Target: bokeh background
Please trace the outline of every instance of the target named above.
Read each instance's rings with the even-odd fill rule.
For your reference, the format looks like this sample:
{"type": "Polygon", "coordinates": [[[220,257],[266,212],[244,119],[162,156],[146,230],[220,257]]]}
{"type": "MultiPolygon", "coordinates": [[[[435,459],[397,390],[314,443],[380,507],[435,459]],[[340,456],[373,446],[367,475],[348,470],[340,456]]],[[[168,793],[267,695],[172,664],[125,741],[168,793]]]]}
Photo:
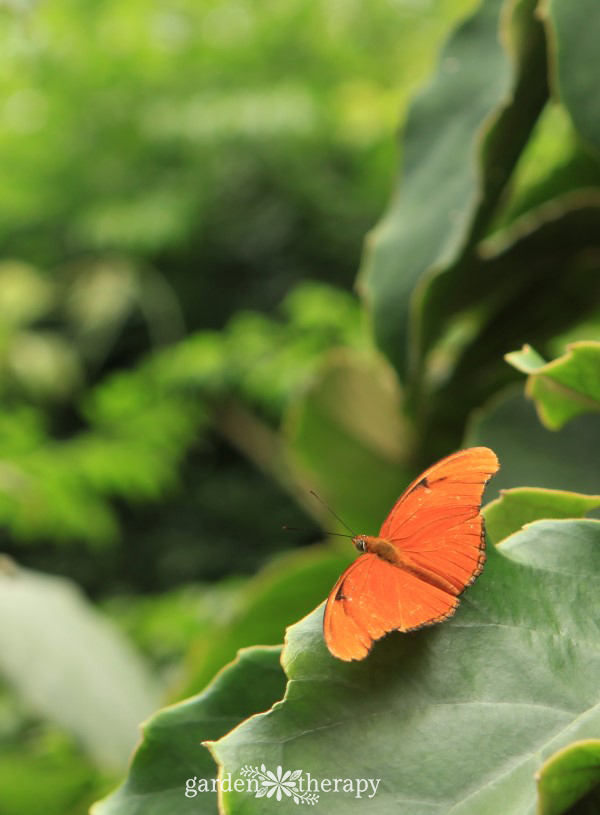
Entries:
{"type": "MultiPolygon", "coordinates": [[[[0,6],[0,521],[3,588],[0,609],[0,809],[4,815],[33,812],[79,815],[121,779],[140,721],[162,704],[199,691],[242,645],[281,643],[285,628],[321,601],[351,552],[344,540],[319,546],[320,528],[340,529],[308,492],[318,490],[355,530],[368,532],[416,470],[471,438],[511,447],[515,427],[528,444],[544,433],[526,402],[503,396],[490,420],[476,412],[490,396],[521,377],[511,369],[446,394],[429,417],[437,431],[425,433],[401,411],[403,396],[391,367],[374,346],[370,316],[354,289],[366,237],[388,205],[403,156],[398,138],[411,94],[432,70],[441,43],[455,23],[477,5],[473,0],[223,0],[52,0],[6,0],[0,6]],[[305,531],[283,533],[284,523],[305,531]]],[[[563,108],[547,104],[514,182],[514,194],[498,213],[492,232],[558,192],[599,183],[597,154],[579,140],[563,108]]],[[[559,353],[567,339],[592,336],[599,326],[593,297],[573,298],[553,330],[541,330],[542,351],[559,353]]],[[[565,476],[534,455],[499,478],[496,488],[522,483],[562,487],[565,476]]],[[[474,325],[467,320],[448,327],[445,344],[432,361],[429,377],[443,395],[448,366],[474,325]]],[[[563,448],[584,453],[590,442],[583,425],[561,436],[563,448]]],[[[572,464],[569,486],[594,491],[594,472],[572,464]]],[[[524,327],[498,354],[529,338],[524,327]]]]}

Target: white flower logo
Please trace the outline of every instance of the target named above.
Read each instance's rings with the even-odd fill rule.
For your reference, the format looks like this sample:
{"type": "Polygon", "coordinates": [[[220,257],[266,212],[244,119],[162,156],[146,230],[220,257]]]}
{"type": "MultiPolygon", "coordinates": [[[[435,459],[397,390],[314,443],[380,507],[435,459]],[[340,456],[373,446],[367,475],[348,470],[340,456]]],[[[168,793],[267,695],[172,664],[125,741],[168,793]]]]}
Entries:
{"type": "Polygon", "coordinates": [[[266,796],[270,798],[276,796],[277,801],[281,801],[283,796],[291,797],[296,804],[303,803],[314,805],[318,800],[319,796],[313,793],[304,792],[299,789],[296,782],[302,774],[301,770],[283,772],[281,765],[277,767],[276,773],[269,771],[263,763],[259,769],[247,765],[241,769],[240,775],[259,780],[261,785],[254,795],[258,798],[266,796]]]}
{"type": "MultiPolygon", "coordinates": [[[[266,794],[270,799],[276,791],[276,797],[279,802],[282,798],[282,792],[289,797],[293,796],[291,790],[295,789],[297,785],[295,780],[301,775],[301,771],[296,771],[293,773],[289,770],[282,774],[282,768],[279,764],[276,775],[267,769],[266,774],[269,780],[262,780],[262,784],[264,791],[259,789],[259,793],[266,794]]],[[[265,768],[262,764],[261,769],[264,774],[265,768]]]]}

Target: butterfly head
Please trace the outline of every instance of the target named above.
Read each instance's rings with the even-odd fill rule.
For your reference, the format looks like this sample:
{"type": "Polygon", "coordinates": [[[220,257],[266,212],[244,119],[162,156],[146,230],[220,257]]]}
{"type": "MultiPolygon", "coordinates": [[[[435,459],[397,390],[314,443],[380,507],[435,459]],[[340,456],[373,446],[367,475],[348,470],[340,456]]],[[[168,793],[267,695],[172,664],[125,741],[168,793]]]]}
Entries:
{"type": "Polygon", "coordinates": [[[363,553],[367,552],[367,545],[366,536],[356,536],[352,538],[353,544],[358,552],[363,553]]]}

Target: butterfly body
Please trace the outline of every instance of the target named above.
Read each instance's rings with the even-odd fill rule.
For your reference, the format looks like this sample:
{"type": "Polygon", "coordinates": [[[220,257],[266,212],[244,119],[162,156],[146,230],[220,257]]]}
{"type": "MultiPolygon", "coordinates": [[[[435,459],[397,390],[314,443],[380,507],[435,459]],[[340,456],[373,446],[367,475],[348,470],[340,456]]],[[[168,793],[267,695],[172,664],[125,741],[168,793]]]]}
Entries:
{"type": "Polygon", "coordinates": [[[454,586],[439,576],[416,564],[391,541],[375,536],[361,535],[353,537],[352,541],[359,552],[373,554],[393,565],[414,574],[421,579],[439,587],[453,594],[457,593],[454,586]]]}
{"type": "Polygon", "coordinates": [[[357,535],[352,538],[353,545],[361,554],[339,578],[327,601],[324,617],[324,633],[326,644],[333,655],[343,660],[364,659],[376,640],[391,630],[409,631],[447,619],[456,610],[459,594],[480,574],[485,558],[485,534],[483,517],[479,511],[483,490],[488,480],[500,467],[493,451],[481,447],[464,450],[447,457],[431,467],[404,491],[382,525],[379,536],[357,535]]]}
{"type": "Polygon", "coordinates": [[[400,555],[391,542],[385,539],[374,536],[362,535],[351,538],[356,550],[363,553],[368,552],[374,554],[383,559],[397,565],[400,561],[400,555]]]}

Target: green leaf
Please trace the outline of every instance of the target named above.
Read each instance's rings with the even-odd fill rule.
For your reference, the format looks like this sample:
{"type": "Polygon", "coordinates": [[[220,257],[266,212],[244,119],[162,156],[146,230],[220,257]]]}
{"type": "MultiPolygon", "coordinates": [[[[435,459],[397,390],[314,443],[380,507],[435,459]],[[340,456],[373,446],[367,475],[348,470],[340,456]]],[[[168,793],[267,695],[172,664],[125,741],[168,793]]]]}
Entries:
{"type": "Polygon", "coordinates": [[[514,367],[528,375],[527,392],[528,396],[535,401],[540,419],[549,429],[558,429],[575,416],[585,413],[600,411],[600,342],[581,342],[570,344],[565,354],[547,364],[530,346],[525,345],[521,351],[507,354],[505,359],[514,367]]]}
{"type": "Polygon", "coordinates": [[[510,195],[503,202],[496,215],[493,229],[504,228],[521,215],[573,190],[589,190],[600,185],[600,165],[597,154],[581,141],[564,106],[552,98],[545,107],[511,177],[510,195]]]}
{"type": "MultiPolygon", "coordinates": [[[[387,214],[372,235],[361,277],[374,311],[374,326],[379,343],[404,376],[409,368],[405,352],[411,331],[411,302],[415,288],[427,272],[432,277],[450,268],[481,234],[546,98],[544,43],[541,27],[533,15],[536,3],[531,0],[510,3],[507,15],[502,0],[484,0],[475,14],[457,30],[442,53],[437,75],[411,106],[403,138],[403,173],[401,187],[387,214]],[[500,21],[506,24],[499,38],[500,21]],[[508,43],[505,51],[501,39],[508,43]]],[[[428,322],[424,339],[426,345],[433,326],[428,322]]],[[[412,363],[421,355],[418,348],[412,363]]]]}
{"type": "Polygon", "coordinates": [[[216,767],[208,751],[201,743],[206,740],[219,738],[246,718],[271,706],[284,694],[285,678],[279,662],[281,647],[254,647],[240,652],[237,659],[223,670],[205,690],[197,696],[159,711],[143,727],[142,740],[133,757],[128,776],[120,788],[92,808],[93,815],[172,815],[179,812],[217,814],[217,794],[212,783],[216,776],[216,767]],[[207,781],[208,791],[185,797],[187,781],[198,790],[202,778],[207,781]]]}
{"type": "Polygon", "coordinates": [[[497,491],[524,485],[560,490],[568,490],[591,495],[600,494],[600,474],[595,456],[589,453],[600,448],[600,423],[595,415],[578,416],[558,431],[549,431],[540,424],[533,404],[511,388],[500,394],[474,415],[464,439],[464,446],[486,445],[492,448],[499,457],[501,468],[490,484],[487,495],[490,499],[497,496],[497,491]]]}
{"type": "MultiPolygon", "coordinates": [[[[594,738],[600,726],[600,652],[597,623],[600,612],[600,521],[537,522],[513,536],[513,550],[491,549],[483,574],[465,596],[456,615],[447,623],[407,634],[392,634],[376,645],[371,655],[361,663],[342,663],[329,655],[322,638],[322,607],[289,629],[282,661],[289,680],[285,699],[271,710],[244,723],[210,747],[225,774],[236,776],[244,765],[264,762],[268,768],[300,769],[315,779],[382,779],[377,794],[356,799],[356,792],[321,793],[328,813],[393,813],[464,815],[523,815],[534,811],[536,795],[534,777],[542,762],[557,750],[577,739],[594,738]],[[545,542],[543,557],[535,557],[541,525],[545,542]],[[521,561],[525,552],[532,555],[527,563],[512,559],[517,543],[521,561]]],[[[223,812],[243,815],[296,812],[290,799],[260,801],[236,790],[222,794],[223,812]]]]}
{"type": "Polygon", "coordinates": [[[537,777],[539,803],[537,815],[560,815],[565,812],[585,795],[600,785],[600,740],[595,739],[576,742],[562,749],[545,761],[537,777]]]}
{"type": "Polygon", "coordinates": [[[595,0],[547,0],[540,7],[548,28],[551,45],[551,80],[562,102],[568,110],[580,135],[596,147],[600,149],[600,102],[597,91],[598,45],[600,38],[600,18],[595,0]]]}
{"type": "Polygon", "coordinates": [[[439,370],[430,398],[429,433],[439,435],[445,426],[454,433],[442,446],[457,445],[456,434],[462,433],[468,413],[515,378],[501,358],[526,338],[535,342],[546,343],[596,308],[600,291],[600,278],[595,257],[600,213],[597,197],[573,194],[545,205],[479,245],[477,254],[466,260],[452,274],[440,277],[428,293],[437,301],[426,304],[431,318],[441,325],[445,314],[460,312],[457,318],[466,321],[468,330],[466,338],[449,358],[441,361],[442,343],[435,348],[439,370]]]}
{"type": "Polygon", "coordinates": [[[25,703],[37,713],[61,725],[75,735],[100,766],[122,769],[135,742],[138,723],[158,706],[159,690],[141,658],[115,627],[97,612],[70,581],[18,568],[5,558],[0,565],[0,665],[2,672],[25,703]]]}
{"type": "Polygon", "coordinates": [[[518,370],[529,374],[544,366],[546,362],[537,351],[528,345],[524,345],[521,351],[517,352],[512,352],[505,355],[506,361],[518,370]]]}
{"type": "Polygon", "coordinates": [[[499,498],[489,503],[484,509],[487,536],[490,542],[496,544],[513,534],[526,524],[543,519],[582,518],[589,512],[600,507],[600,495],[590,496],[572,492],[525,487],[501,490],[499,498]]]}
{"type": "MultiPolygon", "coordinates": [[[[556,542],[564,537],[564,545],[570,545],[569,541],[573,541],[573,549],[569,557],[569,567],[572,572],[582,576],[586,574],[586,569],[590,569],[593,577],[598,555],[598,545],[600,530],[600,521],[591,519],[579,520],[562,519],[535,521],[520,532],[513,535],[501,544],[500,551],[515,562],[552,572],[561,572],[563,552],[556,542]]],[[[559,604],[555,611],[555,615],[563,614],[559,604]]]]}
{"type": "Polygon", "coordinates": [[[177,690],[179,698],[195,692],[206,685],[220,668],[233,659],[238,649],[260,642],[266,645],[282,643],[287,626],[308,612],[325,597],[352,556],[353,548],[348,541],[346,545],[347,553],[332,546],[320,545],[281,555],[244,584],[227,612],[211,625],[207,625],[200,635],[191,644],[187,660],[185,684],[177,690]]]}

